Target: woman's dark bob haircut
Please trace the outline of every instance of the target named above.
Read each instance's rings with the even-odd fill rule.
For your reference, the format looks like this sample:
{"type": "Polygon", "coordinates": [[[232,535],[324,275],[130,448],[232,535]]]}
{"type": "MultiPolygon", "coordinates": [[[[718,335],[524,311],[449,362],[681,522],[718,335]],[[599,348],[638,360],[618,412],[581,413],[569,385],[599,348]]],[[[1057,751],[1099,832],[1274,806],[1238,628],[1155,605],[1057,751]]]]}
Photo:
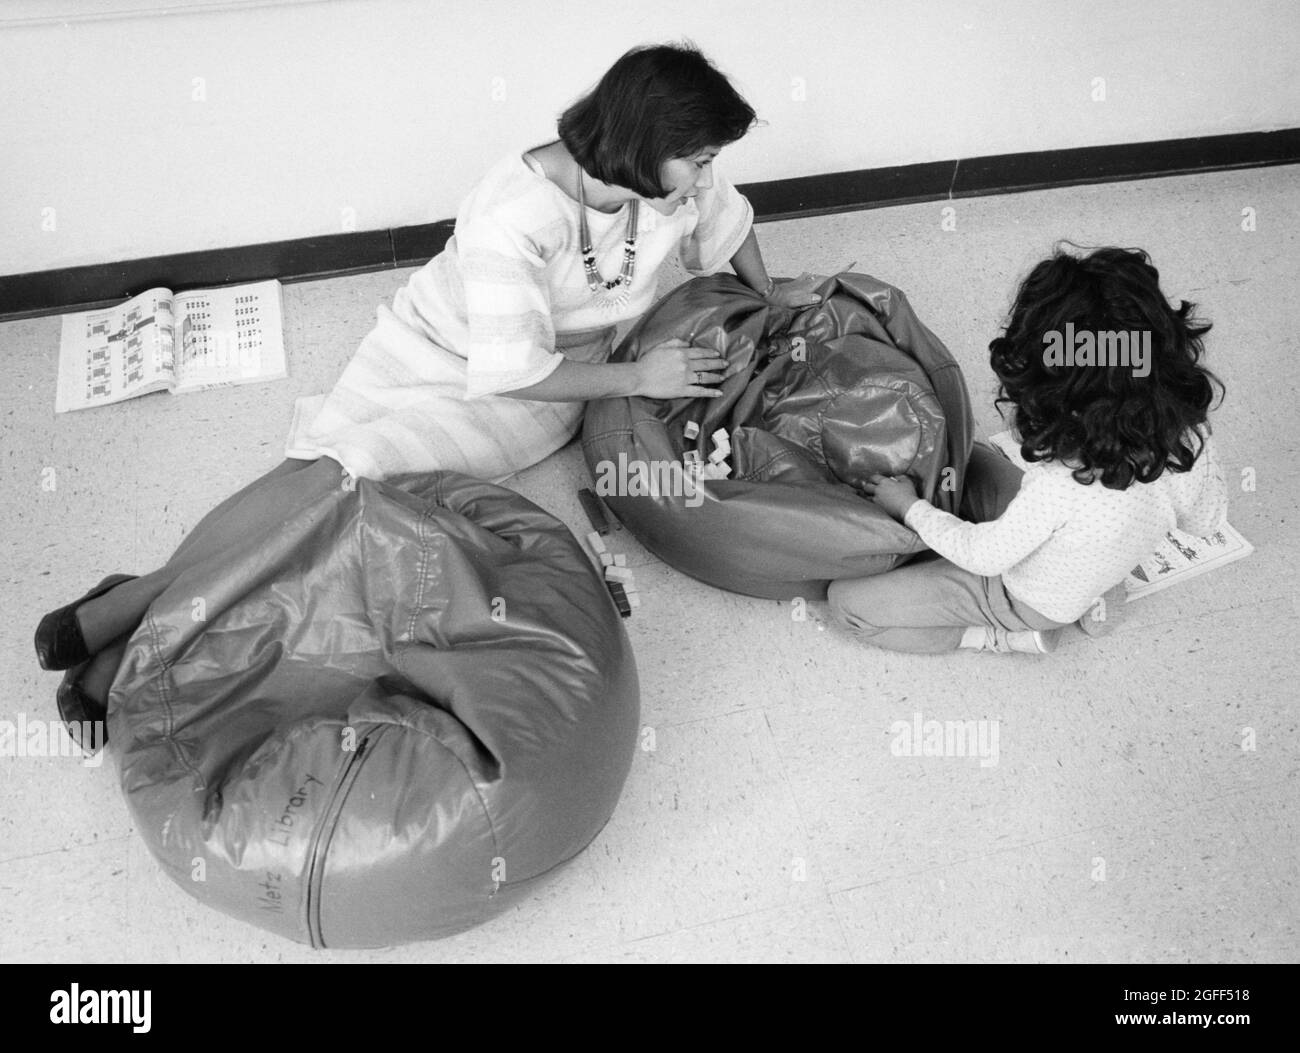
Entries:
{"type": "Polygon", "coordinates": [[[638,47],[627,52],[607,71],[593,90],[569,107],[558,120],[558,135],[574,159],[594,179],[632,190],[646,198],[664,197],[671,191],[660,183],[661,166],[668,160],[693,156],[707,147],[720,147],[740,139],[755,122],[755,112],[699,50],[691,44],[638,47]]]}
{"type": "Polygon", "coordinates": [[[1069,466],[1076,481],[1087,485],[1098,479],[1107,489],[1125,489],[1134,482],[1151,483],[1166,471],[1187,472],[1200,453],[1202,424],[1208,433],[1207,415],[1220,381],[1200,363],[1203,337],[1211,326],[1194,318],[1195,305],[1183,300],[1175,310],[1160,289],[1158,273],[1143,250],[1105,247],[1077,257],[1057,245],[1052,256],[1036,265],[1019,287],[1005,332],[989,344],[991,366],[999,380],[998,407],[1011,406],[1010,422],[1021,439],[1021,455],[1028,461],[1053,461],[1069,466]],[[1067,364],[1045,350],[1050,346],[1060,347],[1061,333],[1116,345],[1121,334],[1143,352],[1142,368],[1071,355],[1067,364]]]}

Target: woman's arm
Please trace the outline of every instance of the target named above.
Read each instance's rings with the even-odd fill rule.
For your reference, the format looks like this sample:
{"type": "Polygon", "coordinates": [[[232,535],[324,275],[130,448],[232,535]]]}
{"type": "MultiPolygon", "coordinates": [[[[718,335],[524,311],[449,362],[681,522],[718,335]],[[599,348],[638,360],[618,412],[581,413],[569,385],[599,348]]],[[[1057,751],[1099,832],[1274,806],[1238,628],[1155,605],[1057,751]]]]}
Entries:
{"type": "Polygon", "coordinates": [[[721,383],[727,362],[715,349],[692,347],[679,340],[672,340],[656,346],[632,363],[595,364],[564,360],[543,380],[528,387],[502,392],[507,397],[543,401],[570,402],[615,397],[641,396],[651,398],[718,397],[721,393],[717,388],[702,386],[721,383]]]}
{"type": "MultiPolygon", "coordinates": [[[[543,380],[528,387],[502,392],[504,396],[539,401],[587,401],[601,398],[639,396],[651,398],[718,397],[722,392],[706,385],[721,383],[728,361],[711,349],[693,347],[674,339],[652,349],[634,363],[592,364],[564,360],[543,380]]],[[[821,302],[821,297],[811,288],[821,280],[813,275],[776,285],[769,279],[753,228],[730,261],[740,279],[771,302],[794,309],[821,302]]]]}
{"type": "Polygon", "coordinates": [[[751,226],[747,237],[730,261],[737,275],[752,289],[771,302],[786,307],[796,309],[820,303],[822,298],[813,288],[822,282],[821,277],[806,274],[797,279],[776,284],[768,275],[753,227],[751,226]]]}
{"type": "Polygon", "coordinates": [[[754,230],[752,225],[745,240],[730,261],[735,272],[751,289],[766,297],[772,290],[771,285],[754,230]]]}

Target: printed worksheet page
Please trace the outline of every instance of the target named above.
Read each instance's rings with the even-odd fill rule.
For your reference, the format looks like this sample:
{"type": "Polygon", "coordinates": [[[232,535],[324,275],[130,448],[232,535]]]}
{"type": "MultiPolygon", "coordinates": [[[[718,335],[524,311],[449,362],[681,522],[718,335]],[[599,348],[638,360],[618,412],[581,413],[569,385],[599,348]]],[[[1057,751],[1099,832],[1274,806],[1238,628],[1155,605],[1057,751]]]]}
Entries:
{"type": "Polygon", "coordinates": [[[150,392],[170,388],[174,381],[172,295],[166,288],[153,288],[116,307],[65,315],[63,319],[55,407],[57,413],[114,403],[150,392]]]}
{"type": "Polygon", "coordinates": [[[213,290],[199,290],[175,295],[176,393],[287,377],[284,347],[280,282],[274,280],[213,290]]]}

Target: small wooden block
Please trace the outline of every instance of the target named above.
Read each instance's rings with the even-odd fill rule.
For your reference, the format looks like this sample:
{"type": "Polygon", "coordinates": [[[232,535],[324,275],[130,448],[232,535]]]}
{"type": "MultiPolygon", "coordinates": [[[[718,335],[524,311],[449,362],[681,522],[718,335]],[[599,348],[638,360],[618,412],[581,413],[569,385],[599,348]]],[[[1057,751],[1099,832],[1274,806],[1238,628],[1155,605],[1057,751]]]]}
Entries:
{"type": "Polygon", "coordinates": [[[602,567],[608,567],[614,565],[614,556],[607,552],[602,552],[598,554],[602,567]]]}
{"type": "Polygon", "coordinates": [[[633,573],[631,569],[626,567],[610,566],[605,569],[605,577],[607,581],[617,582],[621,583],[626,582],[631,582],[633,579],[633,573]]]}
{"type": "Polygon", "coordinates": [[[627,565],[626,555],[621,553],[613,555],[612,560],[613,565],[619,567],[626,567],[627,565]]]}
{"type": "Polygon", "coordinates": [[[730,455],[731,451],[727,449],[718,448],[710,453],[709,458],[710,463],[714,464],[718,464],[725,460],[730,455]]]}
{"type": "Polygon", "coordinates": [[[687,440],[693,440],[697,438],[700,433],[700,427],[697,421],[692,420],[687,422],[684,428],[684,435],[687,440]]]}
{"type": "Polygon", "coordinates": [[[625,618],[630,617],[632,607],[629,598],[620,584],[616,582],[608,582],[607,586],[610,593],[615,602],[621,617],[625,618]]]}
{"type": "Polygon", "coordinates": [[[634,591],[626,591],[626,600],[630,608],[635,609],[641,605],[640,596],[634,591]]]}
{"type": "Polygon", "coordinates": [[[683,459],[686,465],[697,464],[703,464],[702,456],[698,450],[691,449],[684,452],[683,459]]]}
{"type": "Polygon", "coordinates": [[[588,543],[596,555],[607,552],[607,548],[599,533],[592,531],[587,536],[588,543]]]}
{"type": "Polygon", "coordinates": [[[720,428],[713,433],[711,437],[715,444],[729,446],[729,432],[724,428],[720,428]]]}

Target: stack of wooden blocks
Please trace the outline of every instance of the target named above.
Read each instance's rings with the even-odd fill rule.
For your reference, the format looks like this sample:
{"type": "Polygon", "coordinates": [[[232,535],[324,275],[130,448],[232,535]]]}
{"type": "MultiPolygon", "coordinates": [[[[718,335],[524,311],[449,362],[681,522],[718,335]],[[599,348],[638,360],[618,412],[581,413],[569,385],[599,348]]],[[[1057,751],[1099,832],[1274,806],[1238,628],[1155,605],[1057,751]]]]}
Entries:
{"type": "Polygon", "coordinates": [[[588,545],[601,566],[606,585],[622,617],[630,617],[632,609],[640,607],[640,600],[631,569],[627,567],[626,554],[610,552],[603,537],[609,533],[609,520],[602,505],[597,497],[590,489],[579,489],[579,498],[594,529],[587,536],[588,545]]]}
{"type": "Polygon", "coordinates": [[[601,565],[606,584],[622,616],[629,617],[632,609],[640,606],[640,600],[631,569],[627,566],[625,553],[610,553],[599,531],[592,531],[587,536],[589,546],[601,565]]]}

